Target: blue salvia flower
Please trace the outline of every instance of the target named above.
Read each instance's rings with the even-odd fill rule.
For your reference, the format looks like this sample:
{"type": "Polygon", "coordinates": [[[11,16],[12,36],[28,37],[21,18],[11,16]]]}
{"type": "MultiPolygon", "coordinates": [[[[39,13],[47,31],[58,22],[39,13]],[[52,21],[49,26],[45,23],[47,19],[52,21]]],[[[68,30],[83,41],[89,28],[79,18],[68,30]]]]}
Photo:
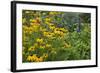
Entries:
{"type": "Polygon", "coordinates": [[[80,32],[80,29],[79,28],[75,31],[80,32]]]}

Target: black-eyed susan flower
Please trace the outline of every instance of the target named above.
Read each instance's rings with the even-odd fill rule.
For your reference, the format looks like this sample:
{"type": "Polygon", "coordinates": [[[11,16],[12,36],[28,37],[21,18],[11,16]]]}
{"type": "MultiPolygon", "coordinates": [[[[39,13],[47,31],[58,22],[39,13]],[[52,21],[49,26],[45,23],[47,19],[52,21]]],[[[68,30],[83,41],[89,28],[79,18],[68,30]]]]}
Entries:
{"type": "Polygon", "coordinates": [[[35,51],[35,46],[30,46],[32,47],[28,48],[28,51],[35,51]]]}
{"type": "Polygon", "coordinates": [[[43,53],[43,56],[42,56],[44,59],[48,57],[48,54],[47,53],[43,53]]]}
{"type": "Polygon", "coordinates": [[[28,56],[27,59],[27,61],[32,61],[32,56],[28,56]]]}
{"type": "Polygon", "coordinates": [[[45,22],[51,22],[53,20],[49,17],[47,17],[46,19],[45,17],[45,22]]]}
{"type": "Polygon", "coordinates": [[[43,39],[42,38],[38,38],[37,37],[36,42],[41,43],[43,43],[43,39]]]}

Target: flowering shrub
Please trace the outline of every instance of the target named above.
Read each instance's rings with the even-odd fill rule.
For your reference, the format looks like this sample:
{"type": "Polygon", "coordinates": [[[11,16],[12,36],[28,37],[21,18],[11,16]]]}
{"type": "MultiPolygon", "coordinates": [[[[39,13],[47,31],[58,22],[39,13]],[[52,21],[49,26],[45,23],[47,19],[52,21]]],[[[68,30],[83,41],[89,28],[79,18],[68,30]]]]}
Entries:
{"type": "MultiPolygon", "coordinates": [[[[89,59],[91,58],[90,53],[91,49],[90,51],[91,44],[90,46],[91,35],[91,31],[90,24],[89,22],[85,23],[86,22],[79,23],[75,21],[76,22],[71,21],[73,20],[73,17],[76,18],[76,16],[72,16],[72,20],[68,21],[68,16],[69,18],[71,17],[66,15],[70,15],[66,12],[62,12],[44,11],[39,11],[23,10],[22,15],[22,48],[23,46],[22,50],[23,62],[37,62],[52,61],[56,61],[73,60],[82,60],[89,59]],[[73,24],[69,24],[69,22],[73,22],[73,24]],[[79,26],[80,25],[82,26],[79,26]]],[[[73,15],[77,15],[78,13],[77,13],[73,15]]],[[[86,14],[84,13],[79,13],[81,14],[86,14]]],[[[80,16],[79,18],[81,18],[80,16]]]]}

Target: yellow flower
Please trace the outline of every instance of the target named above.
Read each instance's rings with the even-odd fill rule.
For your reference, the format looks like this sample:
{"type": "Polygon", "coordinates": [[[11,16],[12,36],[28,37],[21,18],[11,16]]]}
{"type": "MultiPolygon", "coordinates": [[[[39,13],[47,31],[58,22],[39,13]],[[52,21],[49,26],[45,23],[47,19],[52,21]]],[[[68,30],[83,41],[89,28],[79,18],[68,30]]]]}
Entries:
{"type": "Polygon", "coordinates": [[[37,58],[36,54],[34,54],[33,53],[32,58],[37,58]]]}
{"type": "Polygon", "coordinates": [[[43,32],[43,34],[44,36],[48,35],[48,32],[43,32]]]}
{"type": "Polygon", "coordinates": [[[46,44],[46,47],[49,48],[52,46],[50,44],[46,44]]]}
{"type": "Polygon", "coordinates": [[[59,30],[63,32],[66,32],[69,31],[64,28],[59,28],[59,30]]]}
{"type": "Polygon", "coordinates": [[[34,61],[37,62],[38,60],[38,56],[37,58],[36,54],[31,55],[33,56],[29,56],[28,55],[27,60],[32,62],[34,61]]]}
{"type": "Polygon", "coordinates": [[[61,13],[59,12],[55,12],[51,11],[50,13],[49,11],[49,15],[56,15],[61,13]]]}
{"type": "Polygon", "coordinates": [[[53,36],[53,34],[51,33],[47,35],[48,38],[52,38],[53,36]]]}
{"type": "Polygon", "coordinates": [[[39,26],[41,24],[37,23],[30,23],[31,28],[33,26],[39,26]]]}
{"type": "Polygon", "coordinates": [[[43,56],[45,58],[49,57],[47,56],[49,55],[44,53],[43,56]]]}
{"type": "Polygon", "coordinates": [[[30,56],[28,56],[27,59],[28,61],[32,61],[32,57],[30,56]]]}
{"type": "Polygon", "coordinates": [[[33,30],[33,28],[32,27],[24,26],[23,24],[23,33],[26,33],[31,34],[33,30]]]}
{"type": "Polygon", "coordinates": [[[64,36],[64,33],[62,32],[60,32],[60,36],[64,36]]]}
{"type": "Polygon", "coordinates": [[[30,19],[30,22],[35,23],[37,23],[37,20],[35,19],[30,19]]]}
{"type": "Polygon", "coordinates": [[[36,19],[30,19],[30,22],[35,23],[40,23],[41,22],[41,18],[37,17],[36,19]]]}
{"type": "Polygon", "coordinates": [[[43,39],[42,38],[38,38],[36,41],[39,43],[43,43],[43,39]]]}
{"type": "Polygon", "coordinates": [[[27,57],[27,61],[29,61],[34,62],[32,61],[37,62],[42,62],[44,58],[47,58],[49,56],[46,54],[42,55],[44,56],[39,57],[38,58],[36,54],[31,55],[33,56],[29,56],[27,57]]]}
{"type": "Polygon", "coordinates": [[[65,29],[61,28],[63,29],[59,28],[55,28],[54,31],[54,33],[60,36],[61,38],[65,35],[63,31],[65,31],[65,29]]]}
{"type": "Polygon", "coordinates": [[[58,28],[55,28],[54,33],[56,34],[60,34],[61,31],[58,30],[58,28]]]}
{"type": "Polygon", "coordinates": [[[43,57],[37,57],[37,55],[35,53],[32,57],[32,61],[38,62],[42,62],[43,61],[43,57]]]}
{"type": "Polygon", "coordinates": [[[46,19],[45,17],[45,22],[51,22],[53,20],[51,18],[47,17],[46,19]]]}
{"type": "Polygon", "coordinates": [[[24,25],[22,27],[24,31],[27,31],[28,29],[28,27],[24,25]]]}
{"type": "Polygon", "coordinates": [[[34,28],[30,27],[28,29],[30,35],[32,33],[33,29],[34,28]]]}
{"type": "Polygon", "coordinates": [[[54,34],[55,33],[47,32],[43,32],[43,35],[49,38],[52,38],[54,34]]]}
{"type": "Polygon", "coordinates": [[[43,57],[39,57],[41,58],[38,58],[37,62],[42,62],[43,61],[43,57]]]}
{"type": "Polygon", "coordinates": [[[40,48],[44,49],[45,47],[46,46],[40,45],[40,48]]]}
{"type": "Polygon", "coordinates": [[[34,32],[37,32],[39,30],[40,26],[41,25],[36,24],[32,24],[31,27],[34,32]]]}
{"type": "Polygon", "coordinates": [[[28,51],[34,51],[35,50],[35,46],[33,46],[29,48],[28,51]]]}
{"type": "Polygon", "coordinates": [[[55,28],[54,32],[55,31],[59,31],[59,28],[55,28]]]}
{"type": "Polygon", "coordinates": [[[49,27],[52,31],[53,29],[54,31],[55,27],[54,25],[50,25],[49,27]]]}

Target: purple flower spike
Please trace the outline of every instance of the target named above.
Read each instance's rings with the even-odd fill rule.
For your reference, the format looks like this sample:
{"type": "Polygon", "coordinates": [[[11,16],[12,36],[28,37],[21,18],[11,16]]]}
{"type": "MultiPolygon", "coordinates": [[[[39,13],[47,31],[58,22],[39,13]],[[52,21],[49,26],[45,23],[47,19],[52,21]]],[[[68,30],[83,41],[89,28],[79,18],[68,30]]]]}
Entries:
{"type": "Polygon", "coordinates": [[[78,32],[80,32],[80,29],[75,30],[78,32]]]}

